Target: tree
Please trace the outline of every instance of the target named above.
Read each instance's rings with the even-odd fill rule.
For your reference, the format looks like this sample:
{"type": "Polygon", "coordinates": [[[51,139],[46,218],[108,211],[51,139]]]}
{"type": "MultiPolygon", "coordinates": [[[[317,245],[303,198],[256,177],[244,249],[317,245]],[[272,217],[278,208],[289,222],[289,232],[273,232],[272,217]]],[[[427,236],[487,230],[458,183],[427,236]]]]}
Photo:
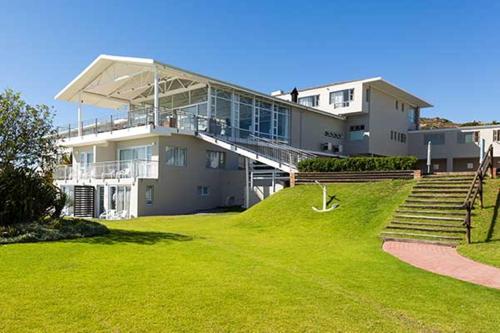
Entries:
{"type": "Polygon", "coordinates": [[[45,105],[39,105],[31,106],[21,99],[21,94],[8,89],[0,94],[0,169],[4,169],[8,167],[20,168],[33,171],[41,171],[45,174],[49,174],[52,172],[56,162],[58,150],[56,143],[57,137],[57,132],[53,126],[53,110],[45,105]]]}
{"type": "Polygon", "coordinates": [[[56,162],[58,149],[56,144],[57,134],[53,126],[53,113],[51,109],[44,105],[31,106],[21,99],[21,95],[10,90],[0,93],[0,226],[14,225],[39,221],[50,215],[54,218],[59,216],[64,205],[65,195],[52,183],[51,176],[56,162]]]}

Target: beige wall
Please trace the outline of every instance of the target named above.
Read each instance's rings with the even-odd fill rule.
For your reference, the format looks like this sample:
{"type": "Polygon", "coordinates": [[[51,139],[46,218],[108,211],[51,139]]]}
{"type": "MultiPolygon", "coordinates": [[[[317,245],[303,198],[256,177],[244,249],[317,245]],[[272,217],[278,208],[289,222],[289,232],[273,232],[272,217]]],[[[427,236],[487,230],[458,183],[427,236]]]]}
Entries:
{"type": "Polygon", "coordinates": [[[396,140],[391,140],[391,130],[401,133],[406,134],[407,138],[406,142],[408,142],[408,108],[409,104],[405,103],[405,110],[401,111],[401,101],[399,98],[399,110],[396,110],[395,105],[396,98],[385,93],[375,88],[371,87],[371,95],[369,109],[369,150],[371,154],[386,156],[393,156],[397,155],[402,156],[408,154],[408,143],[403,143],[396,140]]]}
{"type": "Polygon", "coordinates": [[[297,108],[292,108],[291,115],[291,121],[290,142],[292,146],[304,149],[318,151],[320,150],[321,144],[330,142],[336,144],[342,144],[343,140],[339,140],[326,135],[325,132],[333,132],[344,136],[344,121],[330,116],[312,112],[297,108]]]}
{"type": "MultiPolygon", "coordinates": [[[[338,84],[311,89],[300,91],[298,96],[299,98],[317,95],[319,95],[319,104],[316,108],[333,114],[340,115],[362,112],[363,108],[363,83],[359,81],[357,82],[351,82],[342,84],[338,84]],[[345,90],[346,89],[354,89],[354,96],[353,100],[348,107],[334,108],[334,104],[330,104],[330,92],[345,90]]],[[[290,101],[291,99],[290,93],[283,95],[275,96],[278,98],[290,101]]]]}
{"type": "Polygon", "coordinates": [[[139,215],[179,214],[215,208],[229,204],[242,205],[244,194],[244,170],[238,169],[238,155],[226,151],[226,169],[206,169],[206,150],[224,151],[224,150],[192,136],[178,135],[159,137],[159,180],[140,180],[138,188],[138,211],[139,215]],[[187,165],[183,167],[166,166],[166,149],[167,145],[187,148],[187,165]],[[149,206],[145,204],[145,190],[147,185],[154,185],[154,204],[149,206]],[[209,186],[209,196],[199,196],[198,191],[198,186],[209,186]]]}

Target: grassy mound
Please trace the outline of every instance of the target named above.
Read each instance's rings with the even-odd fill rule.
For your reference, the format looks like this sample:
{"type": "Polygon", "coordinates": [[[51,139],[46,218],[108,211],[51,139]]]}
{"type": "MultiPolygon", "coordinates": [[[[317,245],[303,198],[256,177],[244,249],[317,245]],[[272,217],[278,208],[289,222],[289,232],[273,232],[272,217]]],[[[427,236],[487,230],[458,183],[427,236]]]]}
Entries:
{"type": "Polygon", "coordinates": [[[378,234],[411,189],[412,181],[385,181],[379,183],[357,184],[336,184],[329,187],[329,193],[336,195],[340,207],[328,213],[316,213],[310,207],[321,205],[321,191],[317,185],[286,189],[243,213],[206,214],[168,217],[147,217],[126,221],[106,221],[110,234],[99,237],[76,239],[71,241],[22,244],[0,247],[0,266],[3,270],[0,285],[2,300],[0,304],[0,332],[66,332],[70,331],[105,332],[232,332],[236,331],[261,332],[496,332],[500,326],[500,292],[426,272],[406,264],[382,251],[378,234]]]}
{"type": "Polygon", "coordinates": [[[51,241],[98,236],[107,234],[109,231],[107,227],[98,223],[81,219],[47,219],[41,222],[32,223],[0,228],[0,244],[24,243],[33,242],[51,241]]]}
{"type": "Polygon", "coordinates": [[[458,252],[475,260],[499,267],[500,267],[500,178],[486,181],[484,192],[484,209],[479,209],[479,199],[476,204],[476,208],[473,213],[472,224],[472,244],[464,244],[458,247],[458,252]]]}

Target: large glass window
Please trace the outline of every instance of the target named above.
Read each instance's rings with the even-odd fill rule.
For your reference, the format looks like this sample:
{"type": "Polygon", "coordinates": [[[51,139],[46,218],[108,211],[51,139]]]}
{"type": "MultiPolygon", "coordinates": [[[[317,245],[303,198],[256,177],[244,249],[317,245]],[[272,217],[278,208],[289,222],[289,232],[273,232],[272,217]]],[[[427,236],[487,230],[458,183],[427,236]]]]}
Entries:
{"type": "Polygon", "coordinates": [[[312,96],[302,97],[298,99],[298,103],[302,105],[311,107],[315,107],[319,105],[319,99],[320,95],[314,95],[312,96]]]}
{"type": "Polygon", "coordinates": [[[212,117],[213,117],[220,121],[227,126],[231,126],[231,93],[220,89],[212,89],[212,117]]]}
{"type": "Polygon", "coordinates": [[[278,105],[275,105],[273,134],[275,139],[282,141],[287,141],[288,135],[288,120],[289,108],[278,105]]]}
{"type": "Polygon", "coordinates": [[[119,152],[119,160],[121,161],[140,160],[148,160],[148,161],[152,159],[152,148],[151,144],[146,146],[135,147],[120,149],[119,152]]]}
{"type": "Polygon", "coordinates": [[[236,108],[236,112],[235,114],[237,118],[236,120],[238,124],[239,129],[238,130],[240,138],[247,138],[252,132],[253,107],[253,98],[248,96],[240,95],[235,95],[236,102],[235,104],[236,108]]]}
{"type": "Polygon", "coordinates": [[[445,144],[445,137],[444,133],[435,133],[431,134],[425,134],[424,137],[424,144],[427,145],[429,141],[430,141],[432,145],[441,145],[445,144]]]}
{"type": "Polygon", "coordinates": [[[336,91],[330,93],[330,104],[334,104],[334,108],[338,108],[347,107],[349,106],[351,101],[353,101],[354,97],[354,89],[346,89],[344,90],[336,91]]]}
{"type": "Polygon", "coordinates": [[[171,146],[167,146],[166,149],[166,164],[170,166],[179,166],[181,167],[186,166],[187,162],[187,148],[175,147],[171,146]]]}
{"type": "Polygon", "coordinates": [[[479,133],[478,131],[474,131],[472,132],[458,132],[457,135],[457,143],[462,144],[475,143],[479,142],[479,133]]]}
{"type": "Polygon", "coordinates": [[[207,150],[207,161],[206,166],[207,168],[216,169],[220,169],[224,168],[225,164],[225,152],[207,150]]]}
{"type": "Polygon", "coordinates": [[[271,123],[273,118],[272,115],[272,104],[264,101],[256,100],[256,107],[255,124],[256,126],[255,131],[258,136],[266,138],[271,138],[272,135],[271,130],[271,123]]]}
{"type": "Polygon", "coordinates": [[[408,111],[408,129],[412,130],[416,129],[417,115],[417,113],[416,108],[409,106],[408,111]]]}

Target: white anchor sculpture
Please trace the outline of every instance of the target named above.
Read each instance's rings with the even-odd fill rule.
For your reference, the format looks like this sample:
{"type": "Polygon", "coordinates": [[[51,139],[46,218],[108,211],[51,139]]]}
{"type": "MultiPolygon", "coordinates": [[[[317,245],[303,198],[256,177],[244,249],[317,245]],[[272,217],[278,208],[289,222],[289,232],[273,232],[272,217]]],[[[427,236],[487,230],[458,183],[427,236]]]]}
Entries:
{"type": "Polygon", "coordinates": [[[313,206],[312,208],[314,211],[322,213],[323,212],[327,212],[331,211],[339,206],[338,204],[334,204],[329,208],[327,208],[328,203],[330,202],[336,197],[332,196],[332,199],[328,202],[327,201],[327,187],[326,185],[322,185],[317,181],[314,182],[319,185],[322,189],[323,195],[323,202],[322,209],[319,209],[313,206]]]}

